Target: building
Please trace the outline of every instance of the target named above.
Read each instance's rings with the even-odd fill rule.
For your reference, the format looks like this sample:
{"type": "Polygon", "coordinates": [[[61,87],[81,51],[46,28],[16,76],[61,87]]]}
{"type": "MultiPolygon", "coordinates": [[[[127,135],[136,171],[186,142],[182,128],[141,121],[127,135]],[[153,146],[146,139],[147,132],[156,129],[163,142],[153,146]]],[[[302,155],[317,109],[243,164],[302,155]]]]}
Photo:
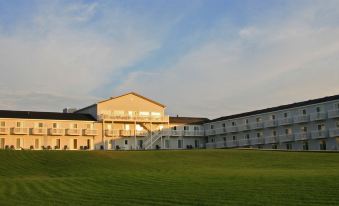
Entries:
{"type": "Polygon", "coordinates": [[[173,149],[214,148],[236,148],[241,147],[271,149],[304,150],[339,150],[339,95],[312,100],[239,114],[217,118],[212,120],[206,118],[184,117],[171,117],[166,114],[166,107],[162,104],[133,92],[101,101],[79,110],[65,109],[63,113],[49,112],[15,111],[0,110],[0,149],[30,149],[38,150],[42,149],[61,150],[92,150],[96,149],[115,150],[173,149]]]}

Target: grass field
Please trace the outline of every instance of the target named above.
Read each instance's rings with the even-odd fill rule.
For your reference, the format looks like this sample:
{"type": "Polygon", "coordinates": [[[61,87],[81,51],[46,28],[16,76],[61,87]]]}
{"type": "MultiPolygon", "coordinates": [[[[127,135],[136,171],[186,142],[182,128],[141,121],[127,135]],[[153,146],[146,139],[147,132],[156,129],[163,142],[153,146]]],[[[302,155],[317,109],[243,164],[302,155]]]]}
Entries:
{"type": "Polygon", "coordinates": [[[194,150],[190,151],[141,151],[121,152],[99,151],[86,152],[58,151],[0,151],[0,205],[339,205],[339,153],[331,153],[273,152],[265,151],[226,150],[194,150]]]}

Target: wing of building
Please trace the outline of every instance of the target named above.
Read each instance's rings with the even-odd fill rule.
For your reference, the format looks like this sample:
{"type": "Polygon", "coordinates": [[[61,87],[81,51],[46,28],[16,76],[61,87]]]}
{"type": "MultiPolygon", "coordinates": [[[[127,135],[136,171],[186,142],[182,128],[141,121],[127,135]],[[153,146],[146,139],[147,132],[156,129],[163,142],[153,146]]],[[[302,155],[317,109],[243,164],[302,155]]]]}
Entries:
{"type": "Polygon", "coordinates": [[[339,150],[339,95],[312,100],[260,110],[222,117],[213,120],[197,117],[171,117],[166,114],[166,106],[134,92],[104,100],[78,110],[65,110],[66,113],[0,110],[0,149],[31,149],[38,150],[42,149],[65,150],[92,150],[96,149],[115,150],[173,149],[214,148],[226,148],[243,147],[273,149],[312,150],[339,150]]]}

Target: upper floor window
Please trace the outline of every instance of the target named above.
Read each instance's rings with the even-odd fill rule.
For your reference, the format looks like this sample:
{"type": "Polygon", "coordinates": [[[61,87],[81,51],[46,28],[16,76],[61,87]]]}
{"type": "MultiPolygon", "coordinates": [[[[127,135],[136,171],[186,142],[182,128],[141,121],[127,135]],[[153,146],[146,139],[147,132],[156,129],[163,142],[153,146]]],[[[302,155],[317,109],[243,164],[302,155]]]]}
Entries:
{"type": "Polygon", "coordinates": [[[292,129],[290,128],[286,128],[285,130],[285,134],[291,134],[292,133],[292,129]]]}
{"type": "Polygon", "coordinates": [[[72,130],[73,129],[77,129],[78,128],[78,124],[74,123],[72,124],[71,125],[72,130]]]}
{"type": "Polygon", "coordinates": [[[232,126],[236,126],[236,122],[232,122],[232,126]]]}
{"type": "Polygon", "coordinates": [[[189,130],[189,126],[184,126],[184,130],[189,130]]]}
{"type": "Polygon", "coordinates": [[[277,134],[276,130],[273,130],[272,133],[273,136],[276,136],[277,134]]]}
{"type": "Polygon", "coordinates": [[[321,112],[321,108],[320,107],[316,107],[316,111],[317,113],[321,112]]]}
{"type": "Polygon", "coordinates": [[[35,124],[35,127],[38,128],[43,128],[44,126],[45,125],[41,122],[39,122],[35,124]]]}
{"type": "Polygon", "coordinates": [[[246,134],[245,137],[246,139],[250,139],[250,134],[246,134]]]}
{"type": "Polygon", "coordinates": [[[307,114],[306,109],[304,109],[301,111],[302,115],[306,115],[307,114]]]}
{"type": "Polygon", "coordinates": [[[16,122],[16,127],[23,127],[24,125],[24,123],[22,122],[16,122]]]}
{"type": "Polygon", "coordinates": [[[173,130],[177,130],[177,126],[175,126],[171,129],[173,130]]]}
{"type": "Polygon", "coordinates": [[[301,127],[301,131],[303,132],[307,132],[307,127],[303,126],[305,127],[301,127]]]}
{"type": "Polygon", "coordinates": [[[139,112],[139,115],[142,116],[149,116],[149,112],[141,111],[143,112],[139,112]]]}
{"type": "Polygon", "coordinates": [[[324,130],[325,129],[325,125],[324,124],[320,124],[317,126],[318,130],[324,130]]]}
{"type": "Polygon", "coordinates": [[[284,114],[284,118],[287,118],[288,117],[288,113],[286,111],[284,114]]]}
{"type": "Polygon", "coordinates": [[[262,135],[262,133],[260,132],[257,133],[257,138],[260,138],[262,135]]]}
{"type": "Polygon", "coordinates": [[[160,112],[151,112],[151,116],[159,116],[157,117],[161,116],[160,112]]]}
{"type": "Polygon", "coordinates": [[[236,136],[233,136],[232,139],[235,140],[236,140],[236,136]]]}
{"type": "Polygon", "coordinates": [[[128,124],[123,125],[125,126],[125,130],[130,130],[130,125],[128,124]]]}
{"type": "Polygon", "coordinates": [[[339,121],[336,121],[336,127],[339,128],[339,121]]]}
{"type": "Polygon", "coordinates": [[[275,115],[271,115],[271,119],[274,120],[276,119],[276,116],[275,115]]]}
{"type": "Polygon", "coordinates": [[[249,124],[249,120],[247,118],[245,121],[245,124],[249,124]]]}
{"type": "Polygon", "coordinates": [[[58,123],[53,123],[52,126],[54,128],[58,128],[59,127],[58,123]]]}
{"type": "Polygon", "coordinates": [[[226,141],[226,137],[223,137],[223,140],[226,141]]]}
{"type": "Polygon", "coordinates": [[[222,127],[224,127],[225,129],[226,125],[225,122],[224,124],[223,122],[222,127]]]}
{"type": "Polygon", "coordinates": [[[256,120],[256,122],[261,122],[261,117],[257,117],[256,120]]]}
{"type": "Polygon", "coordinates": [[[6,122],[5,121],[1,121],[0,124],[1,127],[5,127],[6,126],[6,122]]]}
{"type": "Polygon", "coordinates": [[[92,129],[93,127],[93,125],[91,124],[86,124],[86,129],[92,129]]]}
{"type": "Polygon", "coordinates": [[[194,126],[194,130],[196,131],[201,129],[197,126],[194,126]]]}

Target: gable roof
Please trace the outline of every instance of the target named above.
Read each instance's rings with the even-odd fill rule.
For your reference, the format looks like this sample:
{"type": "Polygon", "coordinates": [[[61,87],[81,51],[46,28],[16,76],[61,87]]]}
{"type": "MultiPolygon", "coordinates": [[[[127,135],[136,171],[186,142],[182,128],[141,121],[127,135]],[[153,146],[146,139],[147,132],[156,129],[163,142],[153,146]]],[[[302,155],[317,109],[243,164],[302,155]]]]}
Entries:
{"type": "Polygon", "coordinates": [[[238,118],[255,115],[272,112],[299,107],[306,106],[314,104],[318,104],[321,103],[335,100],[339,100],[339,95],[332,95],[334,96],[329,96],[321,98],[304,101],[280,106],[258,110],[232,115],[220,117],[209,121],[210,122],[214,122],[232,119],[238,118]]]}
{"type": "Polygon", "coordinates": [[[169,117],[169,123],[173,123],[186,124],[202,124],[210,120],[208,118],[196,117],[169,117]]]}
{"type": "Polygon", "coordinates": [[[44,112],[26,111],[22,111],[4,110],[0,110],[0,118],[10,118],[31,119],[38,119],[59,120],[69,120],[90,121],[96,121],[96,119],[92,117],[92,116],[88,114],[76,113],[69,113],[49,112],[44,112]]]}
{"type": "Polygon", "coordinates": [[[105,102],[111,100],[116,99],[121,97],[126,96],[131,94],[146,100],[158,105],[164,108],[166,107],[166,106],[160,103],[145,97],[135,92],[130,92],[119,96],[108,98],[110,99],[103,100],[98,102],[97,104],[105,102]]]}

